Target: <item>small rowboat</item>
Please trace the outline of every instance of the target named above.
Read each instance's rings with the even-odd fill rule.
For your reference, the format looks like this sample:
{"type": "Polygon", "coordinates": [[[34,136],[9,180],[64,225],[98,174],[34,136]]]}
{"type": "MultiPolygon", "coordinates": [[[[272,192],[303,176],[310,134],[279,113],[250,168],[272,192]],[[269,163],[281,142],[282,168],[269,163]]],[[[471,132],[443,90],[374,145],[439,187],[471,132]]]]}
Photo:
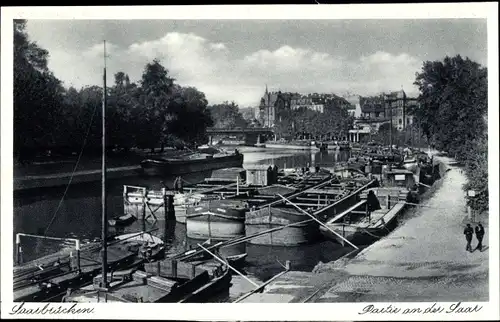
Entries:
{"type": "Polygon", "coordinates": [[[133,215],[129,214],[125,214],[125,215],[114,217],[116,218],[110,219],[108,221],[109,225],[112,226],[123,226],[128,225],[135,221],[136,219],[133,215]]]}

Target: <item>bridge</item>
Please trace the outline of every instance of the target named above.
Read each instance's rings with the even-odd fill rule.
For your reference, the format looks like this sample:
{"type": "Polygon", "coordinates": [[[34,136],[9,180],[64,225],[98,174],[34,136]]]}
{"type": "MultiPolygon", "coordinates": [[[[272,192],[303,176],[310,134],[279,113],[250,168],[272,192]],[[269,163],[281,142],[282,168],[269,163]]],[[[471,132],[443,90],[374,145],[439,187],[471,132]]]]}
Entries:
{"type": "Polygon", "coordinates": [[[207,134],[256,134],[271,135],[275,132],[270,128],[262,127],[264,128],[236,128],[232,129],[220,128],[207,128],[207,134]]]}
{"type": "Polygon", "coordinates": [[[207,128],[207,133],[209,136],[209,144],[213,144],[214,137],[219,139],[226,138],[231,135],[234,139],[243,141],[248,144],[261,143],[266,140],[270,137],[274,135],[273,129],[265,127],[261,128],[235,128],[231,129],[223,128],[207,128]]]}

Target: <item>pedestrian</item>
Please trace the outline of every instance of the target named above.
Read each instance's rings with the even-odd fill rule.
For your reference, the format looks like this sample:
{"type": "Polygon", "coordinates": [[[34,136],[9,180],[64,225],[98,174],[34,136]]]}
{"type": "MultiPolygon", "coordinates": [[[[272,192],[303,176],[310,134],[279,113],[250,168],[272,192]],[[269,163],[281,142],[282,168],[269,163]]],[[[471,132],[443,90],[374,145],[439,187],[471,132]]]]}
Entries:
{"type": "Polygon", "coordinates": [[[466,238],[467,243],[466,247],[466,251],[472,252],[471,244],[472,238],[472,234],[473,236],[474,231],[469,223],[468,225],[467,223],[467,227],[464,229],[464,233],[466,238]]]}
{"type": "Polygon", "coordinates": [[[476,249],[480,249],[478,250],[482,251],[482,242],[485,232],[484,228],[481,223],[478,223],[478,226],[475,227],[475,231],[476,237],[478,241],[478,245],[477,245],[476,249]]]}

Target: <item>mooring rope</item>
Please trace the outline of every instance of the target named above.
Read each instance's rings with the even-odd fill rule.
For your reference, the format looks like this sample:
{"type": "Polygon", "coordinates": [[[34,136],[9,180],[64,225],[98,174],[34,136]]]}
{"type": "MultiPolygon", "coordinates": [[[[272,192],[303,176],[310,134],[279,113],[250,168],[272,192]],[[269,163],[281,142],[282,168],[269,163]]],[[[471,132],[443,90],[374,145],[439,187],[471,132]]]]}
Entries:
{"type": "Polygon", "coordinates": [[[88,137],[89,136],[94,117],[97,109],[97,105],[96,105],[92,114],[90,122],[87,131],[86,135],[83,142],[82,147],[78,156],[77,161],[74,167],[70,178],[62,197],[58,205],[54,214],[44,232],[44,236],[47,233],[50,227],[54,221],[62,204],[71,184],[72,181],[75,173],[78,167],[80,161],[83,154],[84,149],[86,145],[88,137]]]}

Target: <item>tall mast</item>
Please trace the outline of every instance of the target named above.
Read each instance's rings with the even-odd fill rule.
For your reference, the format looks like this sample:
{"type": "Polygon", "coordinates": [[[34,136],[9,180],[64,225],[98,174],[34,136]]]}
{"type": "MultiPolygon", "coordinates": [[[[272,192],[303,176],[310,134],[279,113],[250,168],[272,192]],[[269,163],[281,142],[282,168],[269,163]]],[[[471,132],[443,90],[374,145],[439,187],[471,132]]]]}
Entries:
{"type": "Polygon", "coordinates": [[[104,41],[104,61],[103,84],[102,111],[102,274],[103,280],[102,287],[106,290],[108,285],[107,278],[107,226],[106,203],[106,157],[105,159],[106,151],[106,143],[105,118],[107,94],[106,83],[106,41],[104,41]]]}
{"type": "MultiPolygon", "coordinates": [[[[393,127],[392,120],[392,106],[391,102],[393,102],[389,99],[389,104],[390,121],[390,127],[389,131],[390,141],[390,152],[392,152],[392,125],[393,127]]],[[[384,106],[385,104],[385,93],[384,95],[384,106]]]]}

